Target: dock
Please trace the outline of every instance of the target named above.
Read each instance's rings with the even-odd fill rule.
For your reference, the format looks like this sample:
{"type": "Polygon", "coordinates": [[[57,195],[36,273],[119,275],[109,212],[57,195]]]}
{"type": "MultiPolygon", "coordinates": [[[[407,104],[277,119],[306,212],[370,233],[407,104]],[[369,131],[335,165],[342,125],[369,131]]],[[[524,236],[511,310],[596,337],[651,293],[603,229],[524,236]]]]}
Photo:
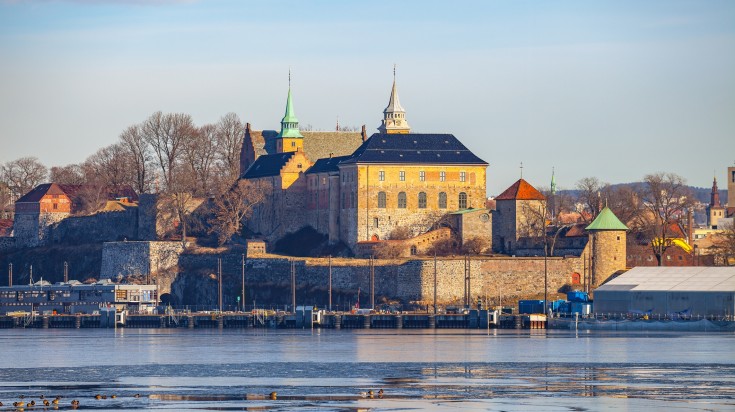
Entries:
{"type": "Polygon", "coordinates": [[[123,312],[106,312],[90,314],[14,315],[0,315],[0,329],[24,328],[43,329],[126,328],[175,328],[198,329],[237,329],[258,328],[303,329],[321,328],[326,329],[486,329],[494,328],[509,329],[546,329],[546,319],[545,315],[499,315],[496,311],[480,310],[470,310],[465,313],[456,314],[404,313],[380,313],[360,314],[345,312],[302,311],[294,313],[270,311],[244,312],[199,312],[156,314],[120,314],[123,312]]]}

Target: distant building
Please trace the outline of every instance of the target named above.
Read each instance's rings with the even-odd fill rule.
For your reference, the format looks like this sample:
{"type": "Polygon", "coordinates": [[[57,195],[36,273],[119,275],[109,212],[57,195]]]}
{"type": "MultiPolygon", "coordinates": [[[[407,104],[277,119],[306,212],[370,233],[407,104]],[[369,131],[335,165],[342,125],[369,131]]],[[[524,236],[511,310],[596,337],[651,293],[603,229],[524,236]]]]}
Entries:
{"type": "Polygon", "coordinates": [[[535,248],[539,245],[531,244],[545,235],[545,224],[544,220],[546,207],[546,197],[525,180],[521,178],[495,198],[496,207],[493,213],[493,250],[497,253],[516,254],[519,249],[535,248]]]}
{"type": "Polygon", "coordinates": [[[731,166],[733,167],[728,167],[727,185],[728,189],[727,217],[735,217],[735,166],[731,166]]]}
{"type": "Polygon", "coordinates": [[[717,181],[716,176],[713,181],[713,184],[711,192],[711,199],[709,204],[707,207],[707,227],[714,229],[718,229],[718,220],[726,217],[726,212],[725,208],[721,204],[719,191],[717,185],[717,181]]]}
{"type": "Polygon", "coordinates": [[[113,307],[117,309],[144,312],[152,310],[158,303],[158,290],[156,285],[116,284],[106,280],[90,284],[84,284],[73,280],[66,283],[61,282],[53,284],[44,281],[40,281],[30,285],[17,285],[9,287],[0,287],[0,314],[4,315],[14,312],[38,312],[38,314],[68,314],[83,313],[90,314],[103,308],[113,307]]]}
{"type": "Polygon", "coordinates": [[[653,315],[719,317],[732,317],[735,312],[735,267],[638,267],[630,270],[594,290],[594,311],[600,313],[629,313],[653,315]]]}
{"type": "Polygon", "coordinates": [[[137,202],[138,198],[136,192],[128,185],[113,189],[99,189],[84,185],[67,185],[52,183],[45,183],[38,186],[20,198],[15,203],[15,212],[13,230],[17,247],[30,247],[41,246],[49,243],[51,227],[81,210],[87,197],[92,193],[101,200],[122,200],[126,202],[137,202]]]}

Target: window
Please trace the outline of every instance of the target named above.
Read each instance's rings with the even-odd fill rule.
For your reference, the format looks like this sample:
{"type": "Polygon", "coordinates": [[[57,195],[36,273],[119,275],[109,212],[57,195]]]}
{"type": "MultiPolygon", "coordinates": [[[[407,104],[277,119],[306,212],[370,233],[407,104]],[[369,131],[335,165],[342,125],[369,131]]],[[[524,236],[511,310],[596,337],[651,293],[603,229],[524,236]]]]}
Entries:
{"type": "Polygon", "coordinates": [[[467,196],[465,192],[460,192],[458,197],[459,205],[459,209],[466,209],[467,207],[467,196]]]}
{"type": "Polygon", "coordinates": [[[445,192],[440,192],[438,198],[438,207],[441,209],[446,209],[447,207],[447,196],[445,192]]]}
{"type": "Polygon", "coordinates": [[[382,170],[380,170],[379,173],[379,181],[385,181],[385,172],[382,170]]]}
{"type": "Polygon", "coordinates": [[[378,195],[378,208],[386,208],[386,193],[384,192],[379,192],[378,195]]]}
{"type": "Polygon", "coordinates": [[[379,220],[377,217],[373,219],[374,227],[377,228],[379,227],[379,220]]]}
{"type": "Polygon", "coordinates": [[[401,181],[405,181],[405,171],[400,171],[399,174],[399,180],[401,181]]]}
{"type": "Polygon", "coordinates": [[[327,181],[326,177],[322,177],[322,185],[326,185],[326,181],[327,181]]]}
{"type": "Polygon", "coordinates": [[[353,191],[353,193],[351,193],[351,202],[350,206],[351,208],[355,208],[357,204],[356,199],[356,195],[353,191]]]}
{"type": "Polygon", "coordinates": [[[398,195],[398,208],[405,208],[407,207],[406,194],[405,192],[400,192],[398,195]]]}
{"type": "Polygon", "coordinates": [[[58,205],[57,203],[53,203],[53,208],[54,210],[58,209],[58,205]]]}
{"type": "Polygon", "coordinates": [[[420,209],[426,208],[427,204],[427,200],[426,193],[424,192],[420,192],[418,195],[418,208],[422,208],[420,209]]]}
{"type": "Polygon", "coordinates": [[[466,172],[462,171],[460,173],[460,182],[465,182],[466,180],[466,172]]]}
{"type": "Polygon", "coordinates": [[[291,147],[295,147],[296,146],[296,142],[294,141],[291,142],[291,147]]]}
{"type": "Polygon", "coordinates": [[[297,166],[298,169],[302,169],[302,165],[300,162],[297,166]]]}
{"type": "Polygon", "coordinates": [[[443,182],[446,180],[446,173],[443,171],[441,171],[440,174],[440,181],[443,182]]]}
{"type": "Polygon", "coordinates": [[[425,182],[425,171],[420,171],[419,174],[419,180],[423,182],[424,180],[425,182]]]}

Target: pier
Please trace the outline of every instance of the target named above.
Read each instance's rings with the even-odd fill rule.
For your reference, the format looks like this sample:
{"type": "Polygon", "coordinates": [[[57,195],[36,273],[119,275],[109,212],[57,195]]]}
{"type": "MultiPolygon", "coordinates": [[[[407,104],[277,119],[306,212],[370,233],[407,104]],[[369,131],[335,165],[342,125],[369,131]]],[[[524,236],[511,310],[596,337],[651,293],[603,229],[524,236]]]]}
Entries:
{"type": "Polygon", "coordinates": [[[259,328],[305,329],[321,328],[326,329],[487,329],[493,328],[516,329],[546,329],[546,319],[545,315],[499,315],[496,311],[480,310],[470,310],[465,313],[456,314],[404,313],[381,313],[359,314],[346,312],[298,311],[294,313],[262,310],[251,312],[182,312],[163,314],[129,314],[125,312],[103,312],[91,314],[55,314],[47,315],[17,314],[0,316],[0,329],[21,328],[50,329],[64,328],[68,329],[97,328],[175,328],[198,329],[236,329],[259,328]]]}

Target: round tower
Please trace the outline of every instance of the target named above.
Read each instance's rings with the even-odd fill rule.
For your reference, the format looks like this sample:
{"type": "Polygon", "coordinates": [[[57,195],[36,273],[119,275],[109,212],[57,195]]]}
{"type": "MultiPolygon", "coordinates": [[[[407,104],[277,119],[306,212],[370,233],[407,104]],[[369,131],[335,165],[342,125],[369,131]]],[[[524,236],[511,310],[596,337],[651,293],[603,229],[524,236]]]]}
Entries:
{"type": "Polygon", "coordinates": [[[591,224],[585,228],[589,233],[590,252],[592,257],[591,276],[590,284],[594,289],[602,284],[611,276],[617,272],[626,269],[626,236],[627,226],[622,223],[608,207],[605,207],[591,224]]]}

